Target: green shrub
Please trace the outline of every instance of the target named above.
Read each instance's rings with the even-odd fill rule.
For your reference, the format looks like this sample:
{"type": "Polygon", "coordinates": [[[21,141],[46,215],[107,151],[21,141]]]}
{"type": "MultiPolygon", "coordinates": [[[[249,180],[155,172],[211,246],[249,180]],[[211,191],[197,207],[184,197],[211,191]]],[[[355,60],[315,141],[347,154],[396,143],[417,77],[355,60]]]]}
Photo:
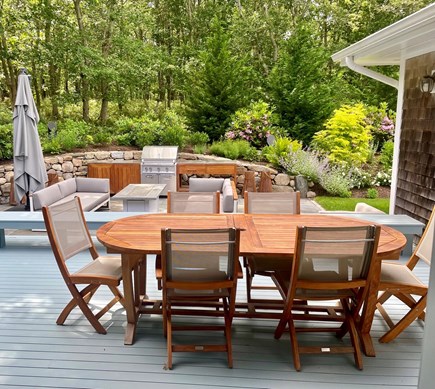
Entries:
{"type": "Polygon", "coordinates": [[[0,124],[0,159],[12,159],[13,157],[13,127],[10,119],[10,124],[0,124]]]}
{"type": "Polygon", "coordinates": [[[327,170],[323,171],[319,178],[319,182],[322,187],[331,195],[336,196],[347,198],[351,197],[351,191],[352,183],[350,179],[343,171],[343,170],[336,167],[332,167],[327,170]]]}
{"type": "Polygon", "coordinates": [[[199,132],[193,131],[195,132],[189,132],[188,136],[187,143],[188,144],[193,147],[196,146],[203,146],[207,144],[210,140],[208,134],[204,132],[199,132]]]}
{"type": "Polygon", "coordinates": [[[380,161],[383,166],[387,169],[391,169],[392,167],[393,160],[394,146],[394,142],[390,140],[390,141],[385,142],[381,150],[380,161]]]}
{"type": "Polygon", "coordinates": [[[244,108],[235,112],[235,113],[231,118],[231,123],[229,128],[225,134],[225,138],[231,140],[246,140],[253,146],[259,149],[267,145],[267,136],[273,132],[274,121],[272,112],[267,103],[260,101],[251,104],[248,108],[244,108]]]}
{"type": "Polygon", "coordinates": [[[366,112],[363,104],[357,104],[353,106],[345,105],[335,111],[333,116],[325,123],[325,129],[318,132],[314,135],[312,144],[314,148],[327,155],[331,163],[358,166],[367,161],[370,151],[370,144],[371,138],[370,131],[370,127],[365,121],[366,112]]]}
{"type": "Polygon", "coordinates": [[[196,154],[205,154],[207,150],[207,145],[205,144],[200,144],[193,146],[193,152],[196,154]]]}
{"type": "Polygon", "coordinates": [[[251,147],[249,143],[246,141],[239,140],[235,141],[226,140],[222,141],[214,142],[210,147],[210,152],[215,155],[220,156],[231,159],[239,159],[248,158],[253,155],[253,152],[257,153],[255,149],[251,147]]]}
{"type": "Polygon", "coordinates": [[[183,148],[186,144],[189,134],[183,117],[179,115],[173,110],[167,110],[161,118],[156,119],[161,122],[156,133],[156,139],[159,145],[175,145],[183,148]]]}
{"type": "Polygon", "coordinates": [[[83,148],[93,143],[92,128],[89,124],[83,121],[76,121],[69,119],[57,123],[58,128],[56,133],[53,137],[49,137],[47,127],[44,123],[40,123],[38,130],[40,131],[42,147],[45,152],[53,153],[57,153],[66,151],[70,151],[77,148],[83,148]]]}
{"type": "Polygon", "coordinates": [[[366,197],[370,199],[374,199],[378,198],[379,194],[377,190],[374,188],[370,188],[367,190],[366,197]]]}
{"type": "Polygon", "coordinates": [[[11,124],[12,122],[13,112],[9,106],[8,106],[4,103],[0,103],[0,125],[11,124]]]}
{"type": "Polygon", "coordinates": [[[276,167],[280,167],[282,158],[286,158],[289,153],[298,151],[302,148],[302,144],[299,141],[288,138],[277,137],[274,144],[267,146],[262,149],[262,154],[267,161],[271,163],[276,167]]]}

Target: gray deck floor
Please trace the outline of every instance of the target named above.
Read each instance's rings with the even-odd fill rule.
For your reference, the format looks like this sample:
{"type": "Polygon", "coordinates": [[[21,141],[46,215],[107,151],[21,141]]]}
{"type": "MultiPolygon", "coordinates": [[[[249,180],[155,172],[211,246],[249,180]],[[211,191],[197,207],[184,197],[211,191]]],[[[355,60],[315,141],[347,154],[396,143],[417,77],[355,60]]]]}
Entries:
{"type": "MultiPolygon", "coordinates": [[[[375,358],[364,357],[364,371],[357,371],[350,355],[302,356],[302,372],[296,372],[293,367],[288,335],[277,341],[273,337],[276,320],[235,319],[233,327],[234,369],[227,369],[225,353],[177,353],[174,357],[174,370],[164,370],[166,352],[160,316],[141,316],[135,345],[123,346],[125,315],[121,306],[116,306],[102,318],[108,330],[108,335],[97,335],[78,311],[74,311],[64,327],[54,324],[58,314],[70,298],[56,266],[46,236],[8,236],[8,246],[0,251],[0,386],[10,388],[144,388],[186,388],[199,387],[226,388],[388,388],[417,388],[423,330],[420,324],[414,324],[397,340],[389,344],[378,344],[377,339],[385,330],[385,324],[377,317],[372,330],[377,353],[375,358]]],[[[393,300],[387,308],[397,319],[403,312],[402,306],[393,300]]],[[[95,296],[95,305],[101,305],[110,294],[105,291],[95,296]]],[[[154,282],[150,282],[150,297],[160,297],[154,282]]],[[[243,280],[238,289],[240,300],[246,297],[243,280]]],[[[307,343],[328,335],[311,335],[306,336],[307,343]]],[[[427,281],[428,271],[419,269],[420,277],[427,281]]],[[[149,280],[153,278],[152,269],[150,265],[149,280]]],[[[192,336],[184,333],[179,340],[192,336]]]]}
{"type": "MultiPolygon", "coordinates": [[[[355,369],[352,355],[302,355],[302,372],[296,372],[293,367],[288,334],[278,341],[272,337],[277,321],[271,320],[235,319],[233,326],[233,347],[234,369],[227,369],[225,353],[175,353],[173,371],[164,370],[166,359],[166,345],[160,316],[141,316],[134,346],[123,346],[125,314],[121,306],[116,304],[101,320],[108,329],[108,335],[97,335],[77,309],[72,313],[64,326],[57,326],[54,321],[69,299],[69,294],[57,268],[45,232],[8,231],[6,248],[0,250],[0,387],[11,388],[161,388],[285,388],[353,388],[417,388],[423,333],[423,326],[416,322],[391,344],[381,344],[376,341],[387,329],[377,314],[372,330],[377,354],[375,358],[364,357],[364,371],[355,369]]],[[[149,257],[149,291],[150,298],[160,298],[160,293],[156,288],[152,265],[154,258],[149,257]]],[[[397,301],[393,300],[386,306],[393,318],[400,318],[405,308],[397,301]]],[[[103,306],[111,292],[103,289],[93,299],[95,306],[103,306]]],[[[334,340],[326,335],[305,334],[305,343],[320,340],[334,340]]],[[[238,299],[244,300],[246,295],[243,279],[239,284],[238,299]]],[[[427,283],[428,268],[417,268],[418,275],[427,283]]],[[[317,212],[315,205],[309,203],[301,209],[305,213],[317,212]]],[[[182,332],[177,341],[189,340],[190,334],[182,332]]],[[[208,335],[222,341],[221,334],[208,335]]],[[[263,284],[268,281],[263,277],[257,277],[263,284]]],[[[105,249],[97,244],[101,253],[105,249]]],[[[263,296],[274,292],[261,292],[263,296]]]]}

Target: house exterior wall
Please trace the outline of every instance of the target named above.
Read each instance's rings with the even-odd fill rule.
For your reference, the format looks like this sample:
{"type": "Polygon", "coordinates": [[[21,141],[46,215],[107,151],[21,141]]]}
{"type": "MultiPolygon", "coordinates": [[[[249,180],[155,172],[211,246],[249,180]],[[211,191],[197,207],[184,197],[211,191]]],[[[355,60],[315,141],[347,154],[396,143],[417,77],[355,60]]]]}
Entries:
{"type": "Polygon", "coordinates": [[[422,76],[430,74],[435,67],[435,52],[426,54],[406,60],[406,64],[400,145],[395,213],[406,214],[426,223],[435,203],[435,94],[423,94],[419,88],[419,82],[422,76]]]}

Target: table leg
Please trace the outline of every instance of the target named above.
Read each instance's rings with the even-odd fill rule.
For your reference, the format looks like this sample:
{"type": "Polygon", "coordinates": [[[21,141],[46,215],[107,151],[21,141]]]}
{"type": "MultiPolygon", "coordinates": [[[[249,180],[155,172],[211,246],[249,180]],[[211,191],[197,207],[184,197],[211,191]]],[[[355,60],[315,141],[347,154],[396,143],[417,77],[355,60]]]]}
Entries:
{"type": "Polygon", "coordinates": [[[370,333],[376,308],[377,298],[380,280],[381,264],[381,260],[375,260],[372,269],[374,275],[370,284],[365,303],[363,309],[359,327],[360,331],[360,338],[363,350],[366,356],[375,357],[376,355],[372,339],[370,333]]]}
{"type": "Polygon", "coordinates": [[[5,231],[4,229],[0,229],[0,248],[1,248],[5,247],[6,243],[5,240],[5,231]]]}
{"type": "Polygon", "coordinates": [[[139,265],[139,270],[138,274],[139,278],[138,282],[139,284],[139,294],[144,297],[142,298],[147,298],[146,292],[147,274],[147,255],[144,255],[142,260],[139,265]]]}
{"type": "Polygon", "coordinates": [[[138,305],[140,302],[136,297],[137,286],[134,278],[136,279],[137,267],[144,255],[123,253],[122,256],[122,265],[123,287],[127,320],[127,325],[125,333],[124,342],[125,345],[133,345],[136,328],[138,316],[138,305]],[[133,270],[135,274],[133,279],[133,270]]]}

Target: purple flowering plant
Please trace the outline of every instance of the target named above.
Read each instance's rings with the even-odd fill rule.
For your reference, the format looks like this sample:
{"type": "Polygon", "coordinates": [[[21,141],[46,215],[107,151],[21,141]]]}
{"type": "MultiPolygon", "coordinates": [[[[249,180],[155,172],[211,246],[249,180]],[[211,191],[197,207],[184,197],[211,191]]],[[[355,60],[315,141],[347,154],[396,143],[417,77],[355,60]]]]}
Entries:
{"type": "Polygon", "coordinates": [[[244,140],[249,142],[251,146],[260,149],[267,145],[267,137],[273,132],[274,126],[274,119],[272,111],[267,103],[260,101],[252,103],[249,107],[238,110],[232,117],[229,129],[225,132],[225,139],[232,140],[244,140]]]}
{"type": "Polygon", "coordinates": [[[394,138],[395,122],[395,113],[387,108],[387,103],[384,102],[378,107],[371,106],[367,108],[366,123],[370,125],[373,142],[377,147],[377,151],[381,150],[384,143],[394,138]]]}

